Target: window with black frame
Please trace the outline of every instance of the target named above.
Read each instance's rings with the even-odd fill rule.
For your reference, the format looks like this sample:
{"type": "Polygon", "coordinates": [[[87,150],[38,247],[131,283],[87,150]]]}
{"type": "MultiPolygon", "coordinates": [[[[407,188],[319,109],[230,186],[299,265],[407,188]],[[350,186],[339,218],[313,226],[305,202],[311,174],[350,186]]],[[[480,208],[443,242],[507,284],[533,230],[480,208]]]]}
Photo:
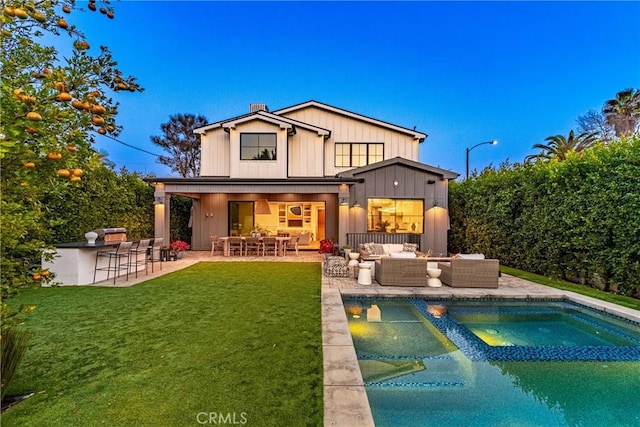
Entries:
{"type": "Polygon", "coordinates": [[[367,232],[405,233],[422,233],[424,229],[424,200],[420,199],[400,199],[372,198],[367,200],[367,232]]]}
{"type": "Polygon", "coordinates": [[[335,143],[335,167],[357,167],[375,163],[384,160],[384,143],[335,143]]]}
{"type": "Polygon", "coordinates": [[[276,160],[277,148],[277,137],[276,133],[241,133],[240,138],[240,160],[276,160]]]}

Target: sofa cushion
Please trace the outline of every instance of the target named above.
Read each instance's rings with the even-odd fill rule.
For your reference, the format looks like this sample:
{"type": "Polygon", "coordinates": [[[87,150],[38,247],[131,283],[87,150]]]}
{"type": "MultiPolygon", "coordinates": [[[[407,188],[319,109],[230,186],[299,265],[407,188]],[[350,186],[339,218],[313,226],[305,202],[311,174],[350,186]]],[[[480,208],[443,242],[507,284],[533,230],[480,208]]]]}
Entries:
{"type": "Polygon", "coordinates": [[[393,252],[389,254],[389,257],[394,258],[415,258],[417,257],[415,253],[416,252],[408,252],[403,251],[399,252],[393,252]]]}
{"type": "Polygon", "coordinates": [[[475,253],[477,254],[460,254],[456,255],[456,258],[461,259],[485,259],[485,258],[484,254],[479,254],[475,253]]]}
{"type": "Polygon", "coordinates": [[[404,244],[403,242],[403,252],[410,252],[415,253],[417,250],[418,245],[414,243],[409,243],[405,242],[404,244]]]}
{"type": "Polygon", "coordinates": [[[389,255],[391,253],[395,253],[402,252],[403,250],[403,244],[397,244],[387,243],[382,245],[384,252],[385,255],[389,255]]]}

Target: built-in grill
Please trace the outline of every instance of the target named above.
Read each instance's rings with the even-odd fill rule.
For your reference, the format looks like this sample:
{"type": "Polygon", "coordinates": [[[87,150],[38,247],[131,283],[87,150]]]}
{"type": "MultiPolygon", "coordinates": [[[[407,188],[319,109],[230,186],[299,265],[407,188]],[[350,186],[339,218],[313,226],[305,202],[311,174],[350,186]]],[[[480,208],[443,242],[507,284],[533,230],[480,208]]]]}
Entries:
{"type": "Polygon", "coordinates": [[[113,243],[122,242],[127,240],[126,232],[126,228],[120,227],[116,228],[102,228],[94,230],[98,235],[97,241],[102,241],[106,244],[113,243]]]}

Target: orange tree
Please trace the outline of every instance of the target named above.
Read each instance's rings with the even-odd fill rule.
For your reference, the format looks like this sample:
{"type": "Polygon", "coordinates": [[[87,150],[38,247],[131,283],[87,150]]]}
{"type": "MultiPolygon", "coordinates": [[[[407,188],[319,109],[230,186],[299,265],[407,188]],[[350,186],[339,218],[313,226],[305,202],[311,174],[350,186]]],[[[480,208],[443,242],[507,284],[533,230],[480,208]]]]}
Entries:
{"type": "MultiPolygon", "coordinates": [[[[82,179],[91,173],[97,154],[92,147],[95,133],[115,136],[121,131],[116,121],[118,103],[111,98],[118,91],[136,92],[141,90],[134,78],[121,72],[107,47],[92,48],[82,32],[73,24],[74,16],[85,10],[76,6],[73,0],[52,1],[32,0],[2,0],[1,31],[0,109],[1,209],[2,232],[0,261],[4,321],[8,310],[3,300],[19,287],[36,283],[50,276],[38,269],[49,231],[56,225],[56,218],[47,213],[43,200],[72,192],[75,187],[79,193],[82,179]],[[63,56],[56,50],[63,46],[71,51],[63,56]],[[55,46],[48,46],[45,41],[55,40],[55,46]]],[[[106,20],[114,18],[114,11],[107,1],[96,4],[95,0],[90,0],[87,7],[104,15],[106,20]]]]}

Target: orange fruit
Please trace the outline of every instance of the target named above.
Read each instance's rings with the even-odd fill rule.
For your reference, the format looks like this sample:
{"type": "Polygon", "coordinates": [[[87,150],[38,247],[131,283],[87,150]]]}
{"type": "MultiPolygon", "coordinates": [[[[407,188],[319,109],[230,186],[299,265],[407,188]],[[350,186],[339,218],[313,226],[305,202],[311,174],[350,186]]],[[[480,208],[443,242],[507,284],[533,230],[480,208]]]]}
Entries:
{"type": "Polygon", "coordinates": [[[67,151],[71,152],[75,152],[77,151],[77,147],[73,145],[67,145],[66,147],[67,151]]]}
{"type": "Polygon", "coordinates": [[[33,19],[34,19],[39,22],[42,23],[46,22],[46,18],[42,13],[38,12],[34,12],[32,15],[33,19]]]}
{"type": "Polygon", "coordinates": [[[70,177],[70,181],[73,182],[77,182],[81,181],[81,177],[79,176],[73,175],[70,177]]]}
{"type": "Polygon", "coordinates": [[[65,29],[69,28],[68,27],[68,23],[63,19],[59,19],[57,22],[57,24],[60,28],[65,29]]]}
{"type": "Polygon", "coordinates": [[[14,10],[15,16],[16,16],[22,19],[26,19],[28,16],[27,11],[21,8],[15,8],[14,10]]]}
{"type": "Polygon", "coordinates": [[[40,121],[42,120],[42,116],[39,113],[35,112],[32,111],[32,112],[27,113],[26,117],[28,120],[35,121],[40,121]]]}
{"type": "Polygon", "coordinates": [[[66,13],[71,13],[71,9],[70,7],[65,5],[65,6],[62,7],[62,11],[66,13]]]}
{"type": "Polygon", "coordinates": [[[41,274],[37,273],[33,273],[32,276],[33,279],[36,280],[41,280],[42,277],[41,274]]]}
{"type": "Polygon", "coordinates": [[[73,100],[71,104],[73,107],[79,110],[83,110],[84,108],[84,104],[82,101],[78,100],[73,100]]]}
{"type": "Polygon", "coordinates": [[[25,129],[27,133],[31,134],[35,134],[39,131],[35,128],[31,127],[28,127],[25,129]]]}
{"type": "Polygon", "coordinates": [[[54,83],[54,87],[57,91],[62,92],[66,91],[65,90],[65,86],[64,82],[63,82],[58,81],[54,83]]]}
{"type": "Polygon", "coordinates": [[[43,270],[41,273],[42,276],[44,277],[48,277],[50,274],[49,270],[43,270]]]}
{"type": "Polygon", "coordinates": [[[36,166],[34,162],[28,161],[30,162],[25,162],[24,164],[25,168],[32,169],[36,167],[34,166],[36,166]]]}
{"type": "Polygon", "coordinates": [[[72,174],[71,173],[68,169],[60,169],[57,171],[57,175],[61,177],[68,177],[72,174]]]}
{"type": "Polygon", "coordinates": [[[96,11],[96,9],[97,9],[95,4],[94,3],[90,3],[89,2],[88,7],[91,11],[96,11]]]}
{"type": "Polygon", "coordinates": [[[71,171],[72,175],[79,177],[83,175],[83,170],[79,168],[76,168],[71,171]]]}
{"type": "Polygon", "coordinates": [[[94,125],[100,125],[104,124],[104,120],[101,116],[97,115],[95,116],[93,116],[92,120],[91,120],[94,125]]]}
{"type": "Polygon", "coordinates": [[[93,105],[91,110],[94,114],[101,115],[105,113],[106,111],[106,110],[103,106],[99,105],[95,104],[97,105],[93,105]]]}
{"type": "Polygon", "coordinates": [[[97,131],[99,134],[104,135],[107,133],[106,129],[101,127],[97,131]]]}
{"type": "Polygon", "coordinates": [[[11,17],[15,17],[15,8],[11,7],[6,7],[3,9],[3,13],[8,16],[11,17]]]}
{"type": "Polygon", "coordinates": [[[62,158],[62,154],[53,152],[49,152],[47,155],[47,158],[51,160],[59,160],[62,158]]]}
{"type": "Polygon", "coordinates": [[[112,10],[109,10],[107,13],[107,17],[110,19],[113,19],[114,18],[114,14],[112,10]]]}
{"type": "Polygon", "coordinates": [[[63,102],[67,102],[72,100],[72,96],[69,93],[65,92],[61,92],[61,93],[57,95],[56,99],[59,101],[63,102]]]}

